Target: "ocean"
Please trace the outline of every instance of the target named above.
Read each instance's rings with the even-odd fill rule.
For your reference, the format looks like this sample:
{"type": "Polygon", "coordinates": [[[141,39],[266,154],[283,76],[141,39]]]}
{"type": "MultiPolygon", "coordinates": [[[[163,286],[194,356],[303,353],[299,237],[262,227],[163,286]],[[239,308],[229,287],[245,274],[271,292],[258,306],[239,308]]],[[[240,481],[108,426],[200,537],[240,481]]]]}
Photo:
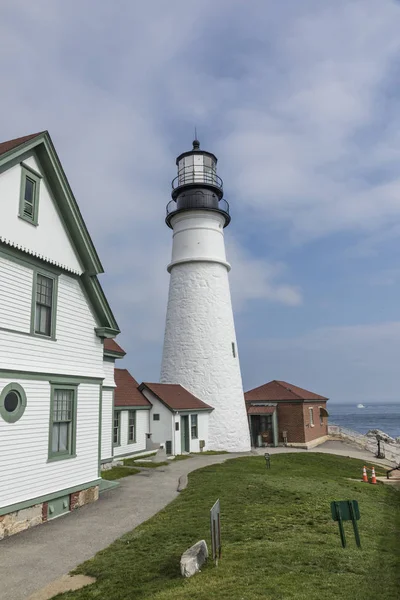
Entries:
{"type": "Polygon", "coordinates": [[[394,438],[400,437],[400,402],[396,403],[379,403],[371,404],[365,403],[365,408],[358,408],[356,403],[341,404],[328,401],[327,406],[329,417],[328,422],[332,425],[339,425],[363,434],[367,433],[371,429],[380,429],[388,435],[394,438]]]}

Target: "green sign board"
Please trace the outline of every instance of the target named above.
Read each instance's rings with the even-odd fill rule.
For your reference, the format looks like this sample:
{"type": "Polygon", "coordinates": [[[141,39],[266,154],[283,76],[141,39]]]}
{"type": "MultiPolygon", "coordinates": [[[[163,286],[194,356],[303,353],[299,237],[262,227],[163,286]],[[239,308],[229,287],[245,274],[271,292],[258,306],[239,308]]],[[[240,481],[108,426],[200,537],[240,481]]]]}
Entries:
{"type": "Polygon", "coordinates": [[[340,535],[343,549],[346,547],[346,541],[343,522],[351,520],[352,522],[356,543],[358,547],[361,547],[360,539],[358,529],[357,522],[360,518],[359,506],[357,500],[347,500],[345,501],[333,501],[331,504],[332,519],[338,522],[340,535]]]}

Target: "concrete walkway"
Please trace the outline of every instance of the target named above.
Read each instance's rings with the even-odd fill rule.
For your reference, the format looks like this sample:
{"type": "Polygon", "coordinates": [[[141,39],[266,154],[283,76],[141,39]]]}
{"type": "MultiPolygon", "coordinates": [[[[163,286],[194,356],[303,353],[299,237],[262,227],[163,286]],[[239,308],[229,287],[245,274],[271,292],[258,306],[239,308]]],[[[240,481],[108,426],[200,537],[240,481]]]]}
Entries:
{"type": "MultiPolygon", "coordinates": [[[[103,493],[99,501],[93,504],[85,506],[74,512],[6,539],[0,542],[1,559],[0,564],[0,599],[5,600],[23,600],[73,569],[78,565],[109,545],[123,534],[130,531],[157,513],[178,495],[177,486],[179,477],[204,466],[223,462],[228,459],[252,454],[240,454],[195,456],[187,460],[174,462],[169,466],[151,470],[122,479],[119,487],[103,493]]],[[[358,449],[343,442],[330,441],[317,448],[309,451],[290,448],[268,448],[270,454],[297,452],[324,452],[359,458],[369,463],[384,464],[386,461],[377,461],[372,454],[358,449]]],[[[262,454],[268,449],[261,449],[253,453],[262,454]]]]}

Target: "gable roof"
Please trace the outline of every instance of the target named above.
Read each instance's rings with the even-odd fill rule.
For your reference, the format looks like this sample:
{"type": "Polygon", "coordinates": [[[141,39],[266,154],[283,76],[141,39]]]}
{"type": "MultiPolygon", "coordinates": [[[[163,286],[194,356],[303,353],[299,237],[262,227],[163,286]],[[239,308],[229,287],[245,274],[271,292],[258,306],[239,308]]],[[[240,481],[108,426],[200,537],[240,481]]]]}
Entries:
{"type": "Polygon", "coordinates": [[[104,355],[113,357],[117,358],[121,358],[126,355],[126,353],[119,345],[114,339],[107,339],[107,337],[104,341],[104,355]]]}
{"type": "MultiPolygon", "coordinates": [[[[45,179],[53,192],[55,202],[70,236],[72,244],[83,265],[84,271],[81,279],[99,322],[100,326],[95,331],[101,337],[113,337],[119,333],[119,328],[96,275],[104,272],[103,268],[80,211],[48,131],[44,131],[0,143],[0,167],[12,166],[18,161],[22,161],[28,154],[34,154],[42,168],[45,179]]],[[[46,261],[41,255],[39,258],[46,261]]]]}
{"type": "Polygon", "coordinates": [[[139,390],[146,388],[150,391],[166,406],[171,410],[179,411],[182,410],[213,410],[213,408],[192,394],[185,388],[178,384],[148,383],[143,383],[139,386],[139,390]]]}
{"type": "Polygon", "coordinates": [[[299,387],[283,381],[274,380],[270,382],[246,392],[245,397],[246,402],[255,401],[273,401],[284,400],[288,401],[293,400],[297,401],[316,400],[326,401],[328,398],[314,393],[299,387]]]}
{"type": "Polygon", "coordinates": [[[28,135],[0,143],[0,155],[4,154],[25,143],[37,137],[46,132],[40,132],[28,135]]]}
{"type": "Polygon", "coordinates": [[[142,407],[151,407],[152,405],[138,389],[139,385],[137,381],[132,376],[127,369],[121,369],[115,368],[114,375],[116,386],[114,393],[114,406],[119,407],[125,406],[142,407]]]}

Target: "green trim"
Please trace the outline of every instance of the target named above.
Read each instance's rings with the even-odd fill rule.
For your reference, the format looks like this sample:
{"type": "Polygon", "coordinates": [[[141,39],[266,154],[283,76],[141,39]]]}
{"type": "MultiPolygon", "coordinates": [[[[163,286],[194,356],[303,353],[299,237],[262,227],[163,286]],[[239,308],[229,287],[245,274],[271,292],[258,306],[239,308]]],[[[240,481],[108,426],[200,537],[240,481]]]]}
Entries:
{"type": "Polygon", "coordinates": [[[104,360],[109,360],[122,359],[126,354],[127,353],[112,352],[114,351],[105,350],[104,353],[104,360]]]}
{"type": "Polygon", "coordinates": [[[119,486],[121,482],[115,481],[110,481],[103,479],[99,485],[99,494],[101,494],[114,488],[119,486]]]}
{"type": "Polygon", "coordinates": [[[115,338],[120,332],[120,330],[118,329],[107,327],[98,327],[100,328],[95,328],[96,335],[101,338],[115,338]]]}
{"type": "MultiPolygon", "coordinates": [[[[26,254],[20,250],[11,246],[6,245],[4,242],[0,242],[0,256],[2,256],[6,259],[12,261],[25,267],[41,270],[44,269],[52,275],[53,277],[62,273],[63,269],[52,264],[48,264],[43,260],[37,258],[31,255],[26,254]]],[[[72,277],[77,277],[77,276],[69,272],[68,275],[72,277]]]]}
{"type": "Polygon", "coordinates": [[[31,335],[42,338],[56,340],[56,323],[57,309],[58,287],[58,276],[51,273],[51,272],[44,269],[40,269],[34,268],[33,273],[32,298],[31,311],[31,335]],[[39,274],[53,281],[52,294],[51,319],[51,331],[50,336],[35,331],[36,303],[36,298],[37,278],[39,274]]]}
{"type": "Polygon", "coordinates": [[[103,361],[106,362],[110,362],[115,363],[115,358],[113,357],[107,356],[109,355],[104,354],[103,357],[103,361]]]}
{"type": "Polygon", "coordinates": [[[113,461],[113,457],[112,456],[109,458],[105,459],[101,459],[101,464],[105,464],[106,463],[111,462],[113,461]]]}
{"type": "Polygon", "coordinates": [[[116,387],[117,386],[102,386],[103,391],[114,391],[116,387]]]}
{"type": "Polygon", "coordinates": [[[40,191],[40,184],[41,176],[21,162],[21,178],[20,189],[19,212],[19,218],[35,226],[39,225],[38,224],[39,201],[40,191]],[[28,178],[33,182],[34,186],[33,194],[34,194],[32,205],[32,216],[25,214],[25,206],[26,202],[25,197],[25,193],[26,179],[28,178]]]}
{"type": "Polygon", "coordinates": [[[59,497],[79,491],[83,490],[100,485],[101,479],[96,479],[96,480],[60,490],[51,493],[14,504],[3,507],[0,508],[0,516],[30,507],[40,503],[47,502],[59,497]]]}
{"type": "Polygon", "coordinates": [[[129,409],[128,412],[128,429],[127,440],[127,444],[132,444],[136,443],[136,420],[137,422],[136,415],[136,410],[132,409],[129,409]],[[129,439],[129,433],[130,425],[129,420],[131,411],[132,412],[134,413],[134,439],[132,440],[129,439]]]}
{"type": "Polygon", "coordinates": [[[76,458],[76,441],[77,419],[77,404],[78,398],[77,389],[78,385],[64,384],[57,384],[51,383],[50,408],[49,430],[48,453],[48,462],[70,458],[76,458]],[[52,451],[52,438],[53,416],[54,398],[56,390],[66,390],[74,392],[72,415],[71,423],[69,429],[68,451],[62,453],[52,451]]]}
{"type": "Polygon", "coordinates": [[[99,478],[101,475],[101,449],[102,427],[102,387],[100,384],[99,389],[99,417],[98,438],[98,472],[99,478]]]}
{"type": "Polygon", "coordinates": [[[95,378],[83,376],[72,375],[35,372],[12,370],[6,370],[0,369],[0,378],[30,380],[44,380],[56,384],[61,384],[65,383],[71,385],[76,385],[80,383],[94,384],[98,385],[101,384],[104,378],[95,378]]]}
{"type": "Polygon", "coordinates": [[[105,272],[103,268],[63,169],[49,134],[46,130],[34,138],[1,155],[0,160],[0,168],[7,169],[33,154],[38,161],[45,176],[45,180],[53,198],[67,231],[85,272],[84,284],[90,297],[93,301],[93,307],[98,315],[99,321],[104,328],[109,330],[109,337],[114,337],[117,333],[111,334],[111,332],[119,332],[119,328],[96,275],[105,272]]]}
{"type": "Polygon", "coordinates": [[[0,416],[8,423],[14,423],[20,419],[23,415],[26,407],[27,401],[26,394],[24,390],[20,384],[13,382],[5,386],[1,392],[0,397],[0,416]],[[17,408],[11,413],[6,410],[4,404],[5,399],[7,395],[10,391],[15,391],[19,397],[19,402],[17,408]]]}
{"type": "Polygon", "coordinates": [[[20,162],[20,166],[28,171],[33,175],[40,179],[44,179],[43,178],[42,174],[31,167],[27,164],[23,162],[20,162]]]}
{"type": "Polygon", "coordinates": [[[113,409],[113,418],[112,422],[113,422],[112,436],[112,440],[113,448],[120,447],[121,445],[121,420],[120,411],[119,411],[114,408],[113,409]],[[114,443],[114,429],[115,413],[119,414],[118,415],[118,426],[117,435],[118,439],[116,443],[114,443]]]}

